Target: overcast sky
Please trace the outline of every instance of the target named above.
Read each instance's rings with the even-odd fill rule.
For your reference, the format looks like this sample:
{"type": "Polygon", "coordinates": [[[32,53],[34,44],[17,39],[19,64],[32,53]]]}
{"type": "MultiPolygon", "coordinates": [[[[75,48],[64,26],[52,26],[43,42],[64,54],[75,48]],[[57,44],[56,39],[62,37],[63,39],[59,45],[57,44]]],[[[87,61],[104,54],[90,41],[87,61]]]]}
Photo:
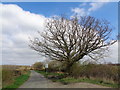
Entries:
{"type": "MultiPolygon", "coordinates": [[[[71,17],[73,15],[77,13],[77,14],[81,16],[88,15],[93,16],[99,19],[105,19],[112,23],[111,24],[113,27],[114,25],[114,30],[112,33],[111,38],[116,38],[116,37],[118,30],[118,7],[117,3],[103,2],[93,2],[89,3],[85,2],[81,3],[57,3],[43,3],[39,2],[35,3],[34,2],[28,3],[17,3],[4,3],[0,4],[0,5],[2,8],[2,14],[0,14],[0,20],[2,20],[1,24],[2,22],[2,64],[6,64],[25,65],[30,65],[37,61],[43,61],[46,59],[45,58],[37,54],[38,53],[32,50],[28,47],[29,41],[28,37],[33,37],[38,36],[37,31],[44,31],[44,25],[45,19],[55,15],[65,14],[71,17]]],[[[116,42],[115,44],[110,47],[109,57],[108,57],[104,60],[107,62],[117,63],[118,59],[118,46],[116,42]]]]}

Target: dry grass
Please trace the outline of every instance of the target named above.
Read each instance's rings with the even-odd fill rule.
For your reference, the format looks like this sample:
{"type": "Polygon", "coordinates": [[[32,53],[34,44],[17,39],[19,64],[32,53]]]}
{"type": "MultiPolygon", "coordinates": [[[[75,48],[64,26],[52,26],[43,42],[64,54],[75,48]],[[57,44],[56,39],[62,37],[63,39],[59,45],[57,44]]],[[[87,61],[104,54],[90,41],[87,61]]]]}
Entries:
{"type": "Polygon", "coordinates": [[[2,87],[4,87],[8,85],[9,85],[14,82],[14,78],[19,76],[25,73],[26,73],[27,69],[28,71],[29,66],[24,66],[10,65],[2,65],[2,87]]]}
{"type": "Polygon", "coordinates": [[[0,65],[0,90],[2,87],[2,65],[0,65]]]}

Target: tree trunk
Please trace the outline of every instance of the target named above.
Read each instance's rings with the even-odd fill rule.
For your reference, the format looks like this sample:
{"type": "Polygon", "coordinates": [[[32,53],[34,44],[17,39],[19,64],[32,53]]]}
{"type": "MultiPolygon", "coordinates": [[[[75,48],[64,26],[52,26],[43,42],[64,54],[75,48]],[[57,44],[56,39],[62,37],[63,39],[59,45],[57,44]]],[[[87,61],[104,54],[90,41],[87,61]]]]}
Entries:
{"type": "Polygon", "coordinates": [[[71,68],[74,63],[68,63],[65,68],[65,71],[67,75],[71,75],[71,68]]]}

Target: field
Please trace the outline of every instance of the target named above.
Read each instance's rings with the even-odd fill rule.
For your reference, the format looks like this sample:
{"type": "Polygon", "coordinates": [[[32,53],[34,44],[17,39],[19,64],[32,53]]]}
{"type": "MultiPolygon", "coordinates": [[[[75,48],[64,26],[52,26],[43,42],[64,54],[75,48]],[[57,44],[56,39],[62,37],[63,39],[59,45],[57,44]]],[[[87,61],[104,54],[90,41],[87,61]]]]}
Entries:
{"type": "Polygon", "coordinates": [[[30,66],[24,66],[10,65],[3,65],[2,68],[2,87],[3,89],[8,88],[17,88],[22,84],[28,79],[30,74],[29,67],[30,66]]]}
{"type": "Polygon", "coordinates": [[[2,87],[2,66],[0,64],[0,90],[2,87]]]}

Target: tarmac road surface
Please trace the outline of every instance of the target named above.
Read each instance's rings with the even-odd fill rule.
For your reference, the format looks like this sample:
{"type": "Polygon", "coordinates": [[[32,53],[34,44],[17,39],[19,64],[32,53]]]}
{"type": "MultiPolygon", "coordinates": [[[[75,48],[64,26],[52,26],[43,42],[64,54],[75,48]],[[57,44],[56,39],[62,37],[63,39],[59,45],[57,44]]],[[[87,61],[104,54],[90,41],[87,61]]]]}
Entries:
{"type": "Polygon", "coordinates": [[[53,82],[50,80],[46,78],[42,75],[41,74],[36,72],[32,70],[30,76],[30,77],[24,84],[19,87],[20,88],[109,88],[107,87],[106,87],[98,85],[87,83],[82,82],[78,83],[73,83],[65,85],[64,85],[59,82],[53,82]]]}

